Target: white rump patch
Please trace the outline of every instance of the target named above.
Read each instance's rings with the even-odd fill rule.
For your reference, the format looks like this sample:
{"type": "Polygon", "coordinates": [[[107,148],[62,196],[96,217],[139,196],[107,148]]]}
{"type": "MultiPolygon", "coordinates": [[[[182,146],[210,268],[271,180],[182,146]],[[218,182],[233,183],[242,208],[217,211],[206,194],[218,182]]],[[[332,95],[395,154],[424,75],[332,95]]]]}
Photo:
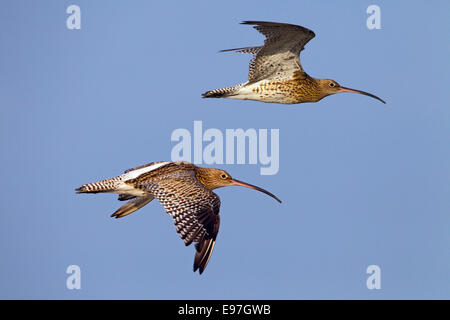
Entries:
{"type": "Polygon", "coordinates": [[[125,181],[127,180],[134,179],[145,173],[155,170],[170,163],[171,162],[160,162],[149,166],[131,171],[124,174],[123,177],[125,181]]]}

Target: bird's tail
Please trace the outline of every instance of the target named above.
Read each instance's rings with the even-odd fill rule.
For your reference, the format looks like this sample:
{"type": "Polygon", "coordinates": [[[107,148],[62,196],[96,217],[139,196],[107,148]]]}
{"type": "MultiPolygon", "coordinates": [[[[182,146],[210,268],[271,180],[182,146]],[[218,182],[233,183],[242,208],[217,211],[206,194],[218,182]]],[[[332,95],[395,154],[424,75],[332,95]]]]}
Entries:
{"type": "Polygon", "coordinates": [[[245,84],[239,84],[234,86],[217,89],[205,92],[202,96],[204,98],[225,98],[237,94],[239,91],[244,85],[245,84]]]}
{"type": "Polygon", "coordinates": [[[82,185],[82,186],[76,189],[75,188],[76,193],[97,193],[112,192],[116,190],[118,186],[122,183],[122,178],[119,176],[109,179],[107,179],[82,185]]]}

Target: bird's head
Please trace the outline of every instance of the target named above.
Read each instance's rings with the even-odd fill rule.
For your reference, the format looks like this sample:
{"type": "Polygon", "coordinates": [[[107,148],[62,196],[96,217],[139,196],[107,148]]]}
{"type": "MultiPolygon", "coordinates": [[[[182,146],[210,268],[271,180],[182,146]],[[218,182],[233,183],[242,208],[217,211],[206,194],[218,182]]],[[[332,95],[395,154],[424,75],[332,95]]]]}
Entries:
{"type": "Polygon", "coordinates": [[[330,95],[342,92],[348,92],[362,94],[376,99],[382,102],[382,104],[386,102],[374,95],[363,91],[353,89],[340,86],[336,81],[329,79],[319,79],[318,83],[322,93],[322,98],[327,96],[330,95]]]}
{"type": "Polygon", "coordinates": [[[272,197],[276,200],[281,203],[281,201],[276,196],[264,189],[232,178],[230,174],[224,170],[212,168],[198,168],[197,175],[198,180],[209,189],[211,190],[222,187],[231,186],[241,186],[253,189],[264,193],[272,197]]]}

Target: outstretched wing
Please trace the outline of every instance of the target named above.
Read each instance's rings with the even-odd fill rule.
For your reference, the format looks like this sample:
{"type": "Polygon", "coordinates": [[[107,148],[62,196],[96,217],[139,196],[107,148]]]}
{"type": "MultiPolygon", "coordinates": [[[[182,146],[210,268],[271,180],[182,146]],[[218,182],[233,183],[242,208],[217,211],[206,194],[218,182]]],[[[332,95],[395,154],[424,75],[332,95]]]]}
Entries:
{"type": "Polygon", "coordinates": [[[176,229],[186,246],[190,245],[193,242],[197,242],[196,247],[196,254],[194,262],[194,271],[199,270],[201,274],[209,261],[219,229],[220,221],[219,211],[220,209],[220,198],[214,193],[198,181],[195,176],[195,171],[191,170],[180,171],[163,179],[157,181],[149,182],[145,187],[164,207],[167,213],[172,216],[176,229]]]}
{"type": "Polygon", "coordinates": [[[262,47],[237,48],[236,51],[255,54],[250,63],[249,72],[249,82],[256,82],[263,79],[283,80],[292,78],[295,71],[300,78],[304,73],[300,60],[299,54],[307,43],[315,36],[314,32],[306,28],[296,25],[270,22],[256,21],[244,21],[242,24],[254,25],[254,28],[264,35],[266,39],[262,47]]]}

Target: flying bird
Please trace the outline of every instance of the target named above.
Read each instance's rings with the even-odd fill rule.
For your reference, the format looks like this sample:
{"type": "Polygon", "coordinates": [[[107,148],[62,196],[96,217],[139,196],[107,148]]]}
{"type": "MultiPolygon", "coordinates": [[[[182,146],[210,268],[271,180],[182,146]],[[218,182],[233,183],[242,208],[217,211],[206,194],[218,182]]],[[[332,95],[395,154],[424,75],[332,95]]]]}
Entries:
{"type": "Polygon", "coordinates": [[[149,203],[155,198],[162,204],[168,214],[172,216],[177,231],[186,246],[195,243],[194,273],[198,270],[201,275],[208,263],[214,247],[220,224],[220,197],[211,190],[227,186],[242,186],[257,190],[266,194],[281,202],[275,195],[261,188],[232,178],[226,171],[213,168],[202,168],[185,161],[169,162],[162,161],[151,163],[127,170],[122,175],[112,178],[82,185],[81,187],[76,189],[76,193],[119,193],[119,201],[129,201],[110,216],[117,218],[121,218],[134,212],[149,203]]]}
{"type": "Polygon", "coordinates": [[[249,67],[248,81],[234,86],[208,91],[201,96],[205,98],[228,98],[246,100],[254,100],[271,103],[294,104],[308,102],[317,102],[330,95],[342,92],[349,92],[362,94],[376,99],[384,103],[386,102],[374,95],[363,91],[347,88],[340,85],[335,80],[312,78],[304,71],[301,64],[299,55],[309,41],[315,37],[314,32],[304,27],[296,25],[272,22],[254,21],[245,21],[241,24],[251,25],[266,37],[265,41],[263,46],[248,47],[222,50],[221,52],[232,51],[253,54],[249,67]]]}

